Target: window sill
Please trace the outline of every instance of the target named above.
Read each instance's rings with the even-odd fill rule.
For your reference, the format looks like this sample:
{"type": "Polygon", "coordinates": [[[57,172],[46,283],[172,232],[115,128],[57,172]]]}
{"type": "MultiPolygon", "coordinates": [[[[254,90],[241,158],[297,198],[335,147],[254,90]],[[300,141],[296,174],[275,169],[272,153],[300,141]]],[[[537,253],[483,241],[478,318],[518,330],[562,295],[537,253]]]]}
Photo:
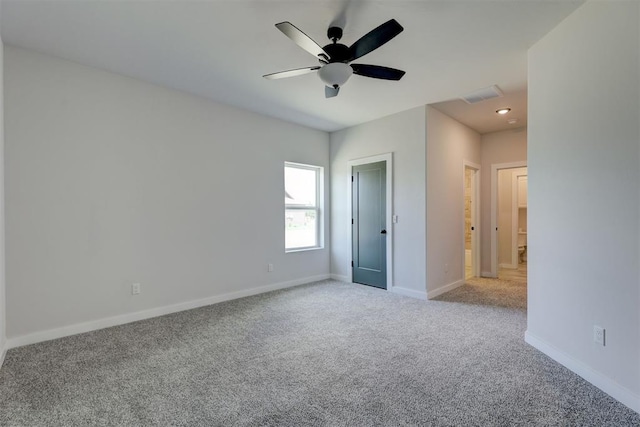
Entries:
{"type": "Polygon", "coordinates": [[[318,247],[301,248],[285,250],[285,253],[294,253],[301,252],[314,251],[324,249],[323,245],[318,247]]]}

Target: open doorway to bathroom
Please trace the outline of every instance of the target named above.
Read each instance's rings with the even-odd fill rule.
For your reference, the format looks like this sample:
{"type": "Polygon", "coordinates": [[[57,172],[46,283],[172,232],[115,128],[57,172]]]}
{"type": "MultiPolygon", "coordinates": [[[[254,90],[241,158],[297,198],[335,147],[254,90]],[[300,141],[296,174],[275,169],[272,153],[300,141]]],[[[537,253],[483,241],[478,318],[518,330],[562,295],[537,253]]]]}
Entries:
{"type": "Polygon", "coordinates": [[[528,248],[527,239],[527,193],[528,177],[526,165],[509,165],[509,167],[502,167],[496,168],[495,185],[495,196],[492,201],[495,205],[495,224],[494,228],[495,234],[492,239],[492,268],[495,273],[494,277],[509,280],[526,280],[527,274],[527,252],[528,248]]]}

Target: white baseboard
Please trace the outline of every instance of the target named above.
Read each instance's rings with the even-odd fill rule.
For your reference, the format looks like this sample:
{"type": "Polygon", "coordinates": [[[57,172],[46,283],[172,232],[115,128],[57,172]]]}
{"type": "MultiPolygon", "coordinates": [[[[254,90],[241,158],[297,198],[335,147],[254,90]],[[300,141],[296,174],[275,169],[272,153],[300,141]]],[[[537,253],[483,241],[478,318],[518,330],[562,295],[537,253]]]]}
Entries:
{"type": "Polygon", "coordinates": [[[497,274],[495,277],[492,273],[493,272],[487,272],[483,271],[482,273],[481,271],[481,277],[486,278],[497,278],[497,274]]]}
{"type": "Polygon", "coordinates": [[[567,368],[606,393],[638,413],[640,413],[640,396],[606,376],[566,353],[543,340],[526,331],[525,334],[525,341],[532,346],[567,368]]]}
{"type": "Polygon", "coordinates": [[[349,283],[352,283],[352,281],[348,276],[344,275],[331,274],[330,278],[333,280],[349,283]]]}
{"type": "Polygon", "coordinates": [[[427,299],[432,299],[438,296],[450,291],[463,285],[464,284],[464,280],[462,279],[457,281],[456,281],[443,286],[431,291],[427,291],[427,299]]]}
{"type": "Polygon", "coordinates": [[[3,347],[0,347],[0,368],[2,368],[5,358],[7,349],[3,347]]]}
{"type": "Polygon", "coordinates": [[[425,292],[419,291],[414,290],[396,286],[393,286],[388,289],[390,292],[409,297],[424,300],[428,299],[427,298],[427,296],[425,292]]]}
{"type": "Polygon", "coordinates": [[[22,346],[101,329],[174,313],[231,300],[314,282],[329,279],[331,275],[327,274],[298,279],[290,281],[257,287],[243,290],[175,304],[96,320],[28,334],[9,338],[6,343],[5,350],[22,346]]]}

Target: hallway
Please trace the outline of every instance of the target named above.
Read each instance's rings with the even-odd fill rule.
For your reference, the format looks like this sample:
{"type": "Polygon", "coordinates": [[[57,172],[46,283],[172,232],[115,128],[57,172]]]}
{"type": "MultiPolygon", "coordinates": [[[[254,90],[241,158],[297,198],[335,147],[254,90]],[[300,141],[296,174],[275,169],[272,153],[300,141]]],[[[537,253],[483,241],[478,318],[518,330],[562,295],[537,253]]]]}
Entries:
{"type": "Polygon", "coordinates": [[[527,304],[527,263],[520,263],[518,269],[499,269],[498,279],[490,278],[480,278],[476,277],[467,279],[464,285],[440,296],[434,299],[439,301],[462,302],[468,304],[520,309],[526,312],[527,304]]]}

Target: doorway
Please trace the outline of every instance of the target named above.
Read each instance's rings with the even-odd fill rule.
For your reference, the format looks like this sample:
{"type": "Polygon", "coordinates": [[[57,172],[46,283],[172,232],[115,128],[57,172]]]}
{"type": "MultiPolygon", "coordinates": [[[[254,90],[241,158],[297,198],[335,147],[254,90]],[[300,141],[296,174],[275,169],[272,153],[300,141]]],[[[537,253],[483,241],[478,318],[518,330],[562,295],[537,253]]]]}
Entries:
{"type": "Polygon", "coordinates": [[[479,232],[480,216],[480,208],[479,204],[480,196],[480,166],[471,162],[463,161],[464,205],[464,240],[463,244],[464,252],[464,268],[463,277],[466,279],[479,276],[480,264],[480,252],[479,248],[480,240],[479,232]]]}
{"type": "Polygon", "coordinates": [[[349,198],[351,230],[350,236],[350,244],[352,256],[351,261],[352,272],[351,277],[352,282],[387,289],[392,289],[392,240],[393,236],[391,207],[392,195],[392,155],[390,153],[362,159],[354,160],[348,162],[350,173],[349,198]]]}
{"type": "Polygon", "coordinates": [[[526,278],[527,240],[527,185],[528,181],[526,161],[492,165],[491,184],[491,232],[491,276],[495,278],[502,276],[526,278]]]}

